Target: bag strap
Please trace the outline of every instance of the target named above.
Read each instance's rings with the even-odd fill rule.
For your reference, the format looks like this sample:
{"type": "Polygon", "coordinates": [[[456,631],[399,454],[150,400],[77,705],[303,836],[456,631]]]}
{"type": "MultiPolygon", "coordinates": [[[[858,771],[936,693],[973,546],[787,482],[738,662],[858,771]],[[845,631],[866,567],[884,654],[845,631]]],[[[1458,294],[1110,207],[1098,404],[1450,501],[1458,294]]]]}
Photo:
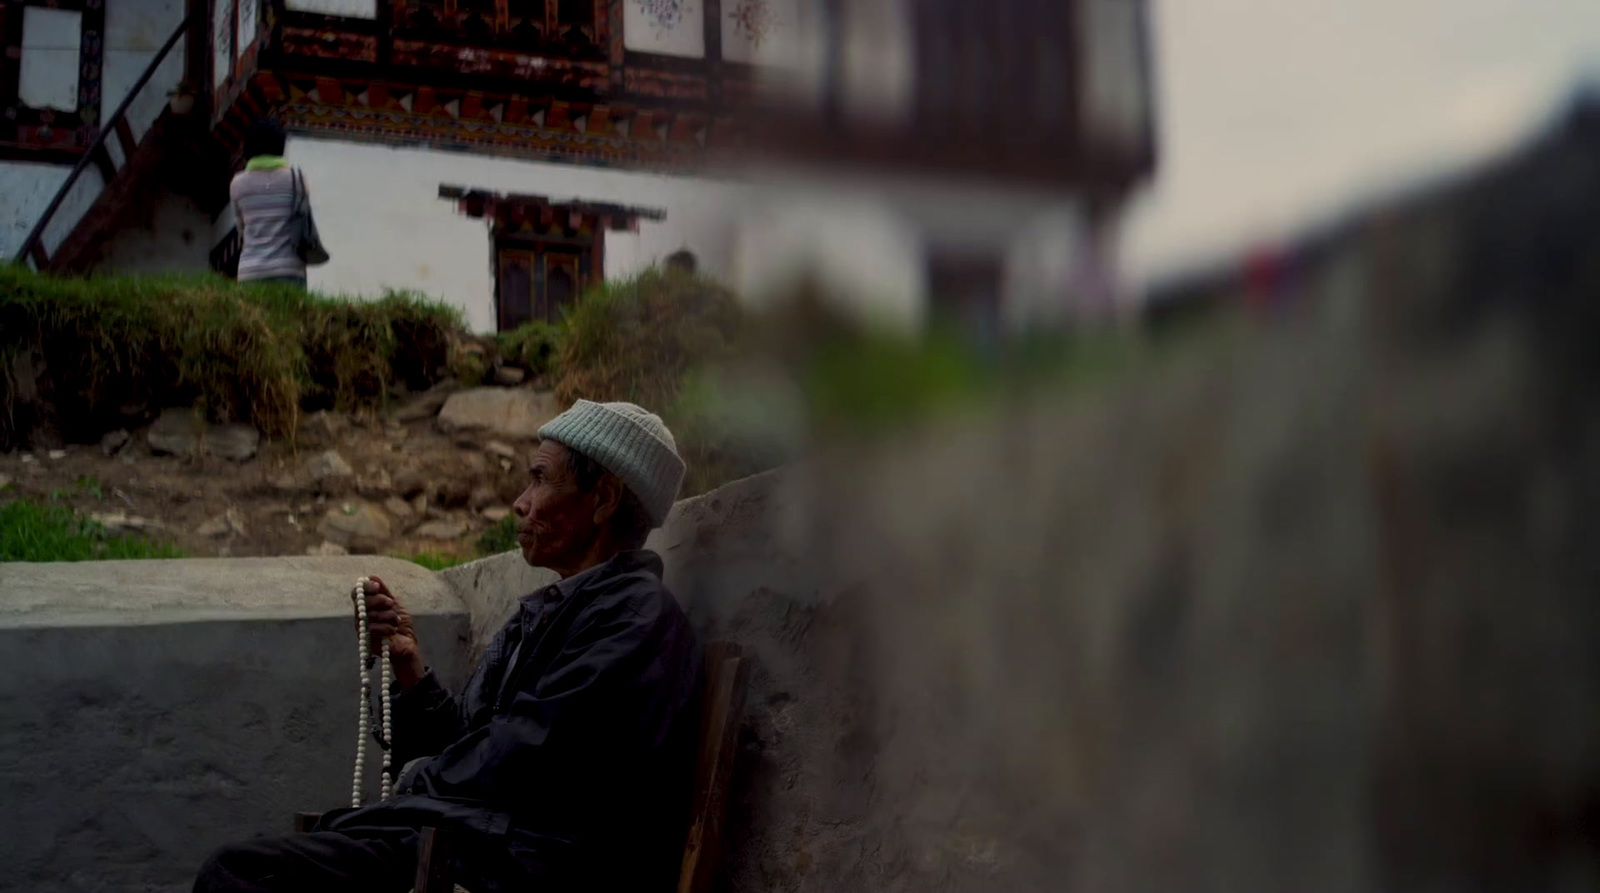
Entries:
{"type": "Polygon", "coordinates": [[[291,168],[292,198],[292,206],[295,213],[301,211],[305,198],[305,194],[301,172],[296,168],[291,168]]]}

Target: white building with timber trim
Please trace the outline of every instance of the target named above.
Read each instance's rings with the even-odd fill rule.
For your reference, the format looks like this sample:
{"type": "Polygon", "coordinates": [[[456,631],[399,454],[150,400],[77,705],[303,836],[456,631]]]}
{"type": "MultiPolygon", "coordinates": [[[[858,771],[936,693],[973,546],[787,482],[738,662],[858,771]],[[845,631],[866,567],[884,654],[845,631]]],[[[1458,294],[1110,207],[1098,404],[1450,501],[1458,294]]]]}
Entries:
{"type": "Polygon", "coordinates": [[[290,132],[288,159],[304,171],[331,262],[310,271],[312,289],[369,298],[391,288],[423,291],[461,308],[479,331],[555,315],[586,284],[631,274],[683,249],[754,303],[784,293],[803,270],[864,316],[912,327],[943,311],[988,328],[1051,325],[1103,308],[1110,298],[1120,209],[1154,170],[1154,117],[1144,0],[0,0],[0,251],[38,268],[78,273],[227,269],[234,230],[226,191],[246,128],[261,116],[276,116],[290,132]]]}

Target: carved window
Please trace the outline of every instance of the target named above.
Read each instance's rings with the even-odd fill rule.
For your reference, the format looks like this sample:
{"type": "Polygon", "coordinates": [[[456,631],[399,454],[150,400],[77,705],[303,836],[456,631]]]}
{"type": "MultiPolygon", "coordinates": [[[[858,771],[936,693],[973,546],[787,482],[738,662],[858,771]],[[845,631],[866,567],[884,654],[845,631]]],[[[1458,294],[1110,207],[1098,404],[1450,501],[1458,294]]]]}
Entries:
{"type": "Polygon", "coordinates": [[[95,139],[101,113],[101,71],[103,64],[104,0],[15,0],[0,4],[0,148],[82,151],[95,139]]]}

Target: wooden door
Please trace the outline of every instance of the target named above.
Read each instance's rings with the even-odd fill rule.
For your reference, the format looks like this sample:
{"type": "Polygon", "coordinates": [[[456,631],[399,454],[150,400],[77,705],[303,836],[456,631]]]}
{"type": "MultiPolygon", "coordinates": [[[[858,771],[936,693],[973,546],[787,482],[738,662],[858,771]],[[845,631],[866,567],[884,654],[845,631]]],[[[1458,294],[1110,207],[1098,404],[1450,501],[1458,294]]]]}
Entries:
{"type": "Polygon", "coordinates": [[[495,261],[497,281],[497,323],[500,331],[508,331],[531,321],[558,322],[564,310],[575,302],[583,289],[598,279],[596,253],[594,246],[564,242],[520,241],[497,244],[495,261]]]}
{"type": "Polygon", "coordinates": [[[544,299],[545,320],[552,322],[559,321],[562,312],[577,299],[582,281],[580,252],[574,249],[552,247],[543,252],[544,272],[544,299]]]}
{"type": "Polygon", "coordinates": [[[497,273],[497,323],[499,331],[510,331],[533,319],[538,292],[535,276],[538,260],[535,250],[530,248],[502,248],[497,253],[498,268],[497,273]]]}

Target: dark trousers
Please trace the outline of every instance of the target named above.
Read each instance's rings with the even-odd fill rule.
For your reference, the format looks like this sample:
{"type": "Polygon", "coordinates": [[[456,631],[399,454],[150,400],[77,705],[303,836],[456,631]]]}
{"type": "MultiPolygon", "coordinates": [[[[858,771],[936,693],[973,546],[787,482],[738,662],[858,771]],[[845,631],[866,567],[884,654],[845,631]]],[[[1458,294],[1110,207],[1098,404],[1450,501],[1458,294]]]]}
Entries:
{"type": "Polygon", "coordinates": [[[300,891],[308,893],[404,893],[412,888],[415,874],[418,833],[411,828],[381,829],[359,828],[351,833],[320,831],[287,836],[258,838],[221,847],[202,865],[194,887],[195,893],[258,893],[300,891]]]}

